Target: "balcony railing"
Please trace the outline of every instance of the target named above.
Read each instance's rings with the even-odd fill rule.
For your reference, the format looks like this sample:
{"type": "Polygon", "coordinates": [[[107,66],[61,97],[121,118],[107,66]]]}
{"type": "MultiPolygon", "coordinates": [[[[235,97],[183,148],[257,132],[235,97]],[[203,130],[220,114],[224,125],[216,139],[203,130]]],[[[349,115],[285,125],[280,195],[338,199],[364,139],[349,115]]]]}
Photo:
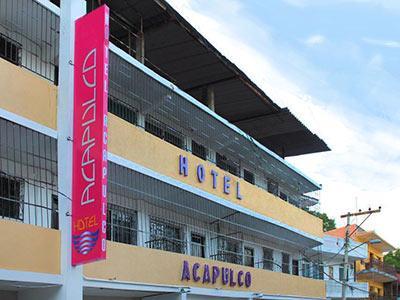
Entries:
{"type": "Polygon", "coordinates": [[[0,219],[6,219],[49,228],[58,228],[58,202],[57,179],[57,143],[55,139],[49,137],[6,120],[0,118],[0,219]]]}
{"type": "Polygon", "coordinates": [[[365,268],[368,270],[374,269],[391,275],[396,277],[397,276],[397,272],[395,267],[387,264],[377,259],[370,259],[370,261],[366,263],[365,264],[365,268]]]}
{"type": "Polygon", "coordinates": [[[0,57],[7,60],[12,63],[16,65],[20,65],[21,63],[21,59],[22,45],[16,41],[0,33],[0,57]]]}
{"type": "Polygon", "coordinates": [[[0,56],[10,61],[15,64],[20,65],[41,76],[55,83],[58,83],[58,66],[59,44],[59,17],[51,11],[37,2],[32,0],[25,1],[21,0],[0,0],[0,56]]]}
{"type": "MultiPolygon", "coordinates": [[[[198,102],[182,92],[177,93],[169,86],[164,85],[111,51],[110,56],[110,111],[131,123],[137,123],[138,112],[146,117],[146,123],[138,126],[144,126],[152,133],[182,149],[187,149],[186,137],[190,138],[205,147],[204,152],[211,152],[215,154],[206,157],[229,172],[242,177],[244,170],[248,170],[244,179],[267,190],[267,180],[273,180],[283,187],[288,202],[301,207],[316,204],[301,200],[301,194],[315,190],[316,186],[274,155],[261,149],[254,140],[248,138],[245,133],[240,133],[231,126],[199,108],[198,102]],[[161,125],[161,129],[154,125],[161,125]]],[[[24,67],[57,84],[58,80],[59,32],[59,17],[52,11],[33,0],[2,0],[2,6],[0,10],[0,32],[6,39],[4,55],[9,60],[24,67]]],[[[117,45],[132,55],[132,44],[129,40],[117,45]]],[[[111,21],[117,27],[119,20],[113,17],[111,21]]],[[[112,35],[112,40],[117,44],[118,40],[112,35]]],[[[168,78],[163,72],[158,71],[163,77],[168,78]]]]}

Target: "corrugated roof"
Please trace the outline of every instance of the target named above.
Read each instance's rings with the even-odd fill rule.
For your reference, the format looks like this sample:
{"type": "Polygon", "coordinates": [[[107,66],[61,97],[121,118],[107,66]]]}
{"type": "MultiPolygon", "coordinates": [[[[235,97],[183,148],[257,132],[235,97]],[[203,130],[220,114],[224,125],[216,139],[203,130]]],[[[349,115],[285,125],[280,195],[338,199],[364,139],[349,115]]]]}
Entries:
{"type": "MultiPolygon", "coordinates": [[[[234,64],[224,56],[187,21],[164,0],[110,1],[103,1],[110,6],[112,15],[134,31],[139,29],[142,21],[145,39],[145,47],[146,65],[175,84],[201,102],[204,102],[204,87],[213,86],[215,93],[215,111],[224,118],[240,128],[268,148],[283,157],[331,150],[326,143],[304,125],[286,108],[281,108],[269,98],[265,92],[261,89],[242,71],[234,64]]],[[[126,45],[133,42],[128,39],[127,31],[121,26],[111,23],[111,31],[113,38],[123,41],[126,45]]]]}

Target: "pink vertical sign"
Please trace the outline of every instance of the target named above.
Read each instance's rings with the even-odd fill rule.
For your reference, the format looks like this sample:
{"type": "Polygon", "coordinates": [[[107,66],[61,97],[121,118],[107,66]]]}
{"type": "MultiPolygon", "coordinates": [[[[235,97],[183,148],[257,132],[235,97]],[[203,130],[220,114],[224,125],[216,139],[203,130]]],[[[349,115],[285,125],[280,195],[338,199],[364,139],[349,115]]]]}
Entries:
{"type": "Polygon", "coordinates": [[[105,5],[76,20],[75,29],[74,93],[73,175],[72,192],[72,265],[78,265],[106,258],[106,232],[107,202],[107,136],[108,70],[109,22],[109,8],[105,5]]]}

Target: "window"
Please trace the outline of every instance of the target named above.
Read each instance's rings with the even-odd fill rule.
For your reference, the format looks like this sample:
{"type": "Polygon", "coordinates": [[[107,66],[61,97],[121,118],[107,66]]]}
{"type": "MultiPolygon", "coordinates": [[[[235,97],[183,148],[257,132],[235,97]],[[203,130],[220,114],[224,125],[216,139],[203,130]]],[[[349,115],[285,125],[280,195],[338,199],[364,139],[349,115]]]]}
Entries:
{"type": "Polygon", "coordinates": [[[244,247],[244,264],[245,266],[254,267],[254,249],[249,247],[244,247]]]}
{"type": "Polygon", "coordinates": [[[194,233],[192,233],[191,236],[191,255],[194,256],[201,257],[205,258],[205,237],[201,235],[194,233]]]}
{"type": "Polygon", "coordinates": [[[255,184],[255,177],[253,173],[245,169],[244,170],[244,174],[243,179],[252,184],[255,184]]]}
{"type": "Polygon", "coordinates": [[[282,192],[281,193],[280,191],[279,196],[282,200],[287,201],[288,199],[288,198],[287,194],[286,194],[282,192]]]}
{"type": "Polygon", "coordinates": [[[216,153],[216,165],[222,169],[229,172],[230,173],[237,176],[239,175],[239,166],[237,163],[230,160],[223,155],[216,153]]]}
{"type": "Polygon", "coordinates": [[[329,279],[334,279],[334,270],[333,266],[329,266],[329,279]]]}
{"type": "Polygon", "coordinates": [[[164,221],[153,218],[151,218],[150,223],[150,240],[146,243],[148,247],[161,250],[179,253],[185,253],[185,244],[182,238],[183,233],[181,227],[177,225],[164,221]]]}
{"type": "Polygon", "coordinates": [[[292,261],[292,273],[293,275],[297,275],[298,277],[299,273],[299,261],[294,259],[292,261]]]}
{"type": "Polygon", "coordinates": [[[311,276],[310,271],[310,264],[307,262],[303,262],[302,267],[302,273],[304,277],[308,277],[309,278],[311,277],[310,274],[311,276]]]}
{"type": "Polygon", "coordinates": [[[318,279],[323,280],[324,280],[324,267],[321,263],[319,266],[319,274],[318,279]]]}
{"type": "Polygon", "coordinates": [[[192,141],[192,154],[193,154],[198,157],[204,160],[208,159],[207,158],[207,148],[200,144],[199,144],[193,140],[192,141]]]}
{"type": "Polygon", "coordinates": [[[274,194],[274,195],[278,195],[278,183],[277,183],[274,181],[270,179],[268,179],[268,192],[274,194]]]}
{"type": "Polygon", "coordinates": [[[290,274],[290,258],[289,254],[283,253],[282,254],[282,272],[288,274],[290,274]]]}
{"type": "Polygon", "coordinates": [[[133,107],[126,103],[116,98],[110,96],[109,99],[108,106],[108,110],[111,114],[112,113],[126,121],[134,125],[138,124],[137,123],[137,110],[133,107]]]}
{"type": "Polygon", "coordinates": [[[22,182],[18,180],[14,177],[8,176],[0,176],[0,217],[7,218],[22,220],[23,216],[21,202],[21,192],[22,182]]]}
{"type": "Polygon", "coordinates": [[[234,239],[226,238],[221,236],[218,240],[219,246],[218,244],[218,249],[217,260],[232,263],[238,264],[242,264],[242,246],[241,242],[234,239]]]}
{"type": "Polygon", "coordinates": [[[137,245],[137,214],[134,210],[122,207],[116,206],[118,205],[108,204],[107,227],[107,239],[113,241],[126,244],[137,245]]]}
{"type": "Polygon", "coordinates": [[[52,200],[51,217],[51,228],[55,229],[59,229],[59,211],[58,200],[58,196],[53,194],[52,196],[52,200]]]}
{"type": "Polygon", "coordinates": [[[339,269],[339,279],[340,281],[344,281],[344,267],[340,266],[339,269]]]}
{"type": "Polygon", "coordinates": [[[160,138],[165,140],[165,141],[178,147],[182,149],[184,144],[183,139],[183,135],[179,132],[171,127],[161,122],[149,115],[146,116],[145,125],[145,131],[146,131],[160,138]]]}
{"type": "Polygon", "coordinates": [[[17,42],[5,36],[0,33],[0,57],[1,57],[16,65],[20,65],[20,61],[21,45],[17,42]]]}
{"type": "Polygon", "coordinates": [[[313,268],[312,271],[313,272],[312,277],[315,279],[323,279],[323,267],[321,271],[321,265],[314,263],[312,267],[313,268]]]}
{"type": "Polygon", "coordinates": [[[273,250],[268,248],[263,248],[263,269],[272,270],[273,270],[274,263],[273,254],[273,250]]]}

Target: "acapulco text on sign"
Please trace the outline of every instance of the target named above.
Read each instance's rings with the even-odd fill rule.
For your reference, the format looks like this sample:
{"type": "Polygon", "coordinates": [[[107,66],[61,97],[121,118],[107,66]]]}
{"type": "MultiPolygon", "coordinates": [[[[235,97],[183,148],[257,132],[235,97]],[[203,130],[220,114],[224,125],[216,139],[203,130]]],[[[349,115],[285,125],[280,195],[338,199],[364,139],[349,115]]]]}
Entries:
{"type": "Polygon", "coordinates": [[[72,206],[72,265],[82,264],[106,258],[106,224],[107,202],[107,130],[108,68],[109,22],[109,10],[107,6],[103,6],[77,20],[75,31],[74,93],[73,177],[72,206]]]}

